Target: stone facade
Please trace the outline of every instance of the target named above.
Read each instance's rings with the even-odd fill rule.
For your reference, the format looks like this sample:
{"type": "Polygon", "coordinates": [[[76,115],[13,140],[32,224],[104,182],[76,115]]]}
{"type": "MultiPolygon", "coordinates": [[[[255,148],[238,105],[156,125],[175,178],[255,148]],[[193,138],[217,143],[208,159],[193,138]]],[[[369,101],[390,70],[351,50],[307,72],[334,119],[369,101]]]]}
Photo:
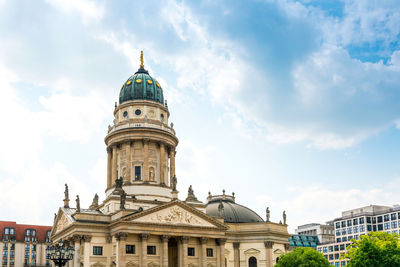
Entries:
{"type": "MultiPolygon", "coordinates": [[[[63,239],[75,247],[75,259],[68,264],[69,267],[92,266],[151,267],[206,267],[273,266],[279,257],[288,250],[288,241],[287,224],[266,222],[261,219],[253,222],[238,223],[225,221],[222,216],[208,216],[206,210],[207,205],[197,200],[191,187],[185,201],[179,200],[176,188],[175,159],[178,142],[172,123],[168,125],[169,113],[166,103],[143,99],[121,101],[114,111],[114,124],[110,126],[105,141],[108,153],[106,198],[99,206],[96,199],[89,209],[70,208],[67,202],[60,208],[55,219],[51,237],[54,242],[63,239]]],[[[153,84],[155,79],[148,80],[148,72],[141,66],[137,73],[135,80],[128,80],[123,86],[124,90],[136,82],[153,84]]],[[[68,199],[67,188],[65,199],[68,199]]]]}

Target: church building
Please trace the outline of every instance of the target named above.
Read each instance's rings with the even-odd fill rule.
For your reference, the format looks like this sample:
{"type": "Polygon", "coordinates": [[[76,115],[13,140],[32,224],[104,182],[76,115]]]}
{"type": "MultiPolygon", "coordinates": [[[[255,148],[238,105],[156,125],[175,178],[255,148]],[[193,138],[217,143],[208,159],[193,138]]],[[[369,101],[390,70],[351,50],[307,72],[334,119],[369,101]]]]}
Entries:
{"type": "Polygon", "coordinates": [[[137,72],[127,79],[120,90],[119,104],[115,106],[113,124],[109,126],[105,141],[108,159],[107,166],[107,187],[105,191],[105,198],[100,204],[96,193],[91,207],[83,208],[77,195],[75,208],[70,206],[69,191],[66,184],[64,203],[56,215],[51,235],[52,242],[56,242],[61,239],[75,247],[74,259],[68,263],[68,267],[211,267],[270,267],[275,265],[281,255],[289,250],[287,226],[285,212],[281,222],[271,222],[268,207],[265,220],[249,208],[236,203],[234,194],[230,195],[223,192],[218,195],[209,194],[205,203],[197,199],[191,185],[186,198],[178,198],[175,159],[178,141],[173,125],[168,122],[170,114],[160,85],[143,66],[143,54],[141,54],[141,64],[137,72]]]}

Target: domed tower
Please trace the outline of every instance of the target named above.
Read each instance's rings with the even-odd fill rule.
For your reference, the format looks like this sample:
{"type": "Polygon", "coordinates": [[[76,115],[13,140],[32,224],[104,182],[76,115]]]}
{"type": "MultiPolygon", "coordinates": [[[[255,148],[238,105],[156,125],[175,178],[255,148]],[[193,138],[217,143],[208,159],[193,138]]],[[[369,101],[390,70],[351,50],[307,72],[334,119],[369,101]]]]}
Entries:
{"type": "Polygon", "coordinates": [[[115,190],[117,178],[123,177],[122,187],[128,196],[138,201],[151,203],[169,201],[176,197],[177,192],[173,185],[172,179],[175,175],[175,151],[178,141],[173,127],[168,125],[169,113],[167,105],[164,99],[162,87],[155,78],[149,75],[143,64],[143,51],[141,57],[141,65],[137,72],[133,75],[122,85],[119,97],[119,102],[114,111],[114,125],[109,127],[105,142],[107,146],[108,159],[107,170],[107,180],[106,199],[111,198],[115,190]]]}

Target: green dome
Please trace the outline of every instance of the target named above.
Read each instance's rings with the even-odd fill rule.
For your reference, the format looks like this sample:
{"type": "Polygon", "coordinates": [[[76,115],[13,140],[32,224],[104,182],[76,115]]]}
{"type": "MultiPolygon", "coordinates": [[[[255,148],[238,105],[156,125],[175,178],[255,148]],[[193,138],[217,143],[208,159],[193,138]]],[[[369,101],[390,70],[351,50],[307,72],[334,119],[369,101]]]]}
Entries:
{"type": "Polygon", "coordinates": [[[120,104],[126,101],[135,100],[149,100],[164,104],[163,90],[157,80],[150,76],[147,70],[146,70],[141,66],[135,74],[128,78],[128,80],[123,84],[120,92],[119,101],[120,104]]]}

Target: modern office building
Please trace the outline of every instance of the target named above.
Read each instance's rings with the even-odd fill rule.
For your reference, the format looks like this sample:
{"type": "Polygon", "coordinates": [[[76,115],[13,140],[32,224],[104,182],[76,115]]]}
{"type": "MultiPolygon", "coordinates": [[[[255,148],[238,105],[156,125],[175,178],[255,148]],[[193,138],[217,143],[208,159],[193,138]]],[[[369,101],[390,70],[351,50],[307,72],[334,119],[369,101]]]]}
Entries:
{"type": "Polygon", "coordinates": [[[332,223],[330,224],[309,223],[311,224],[300,225],[296,230],[295,228],[295,234],[302,236],[313,236],[317,237],[318,241],[318,244],[330,243],[334,241],[335,239],[334,231],[334,227],[332,223]]]}
{"type": "Polygon", "coordinates": [[[322,253],[330,262],[333,266],[342,266],[346,265],[346,260],[340,259],[340,258],[347,250],[348,245],[350,244],[352,239],[358,240],[360,236],[370,233],[368,232],[384,231],[390,233],[399,233],[400,213],[400,205],[394,205],[393,207],[387,206],[370,205],[370,206],[363,207],[342,212],[342,216],[333,220],[332,222],[334,226],[335,242],[328,244],[322,244],[317,247],[317,250],[322,253]]]}
{"type": "Polygon", "coordinates": [[[46,251],[47,246],[50,242],[50,238],[51,226],[41,226],[35,225],[17,224],[16,222],[6,221],[0,221],[0,236],[1,238],[0,243],[1,267],[6,267],[39,266],[51,266],[49,261],[46,257],[46,251]]]}

